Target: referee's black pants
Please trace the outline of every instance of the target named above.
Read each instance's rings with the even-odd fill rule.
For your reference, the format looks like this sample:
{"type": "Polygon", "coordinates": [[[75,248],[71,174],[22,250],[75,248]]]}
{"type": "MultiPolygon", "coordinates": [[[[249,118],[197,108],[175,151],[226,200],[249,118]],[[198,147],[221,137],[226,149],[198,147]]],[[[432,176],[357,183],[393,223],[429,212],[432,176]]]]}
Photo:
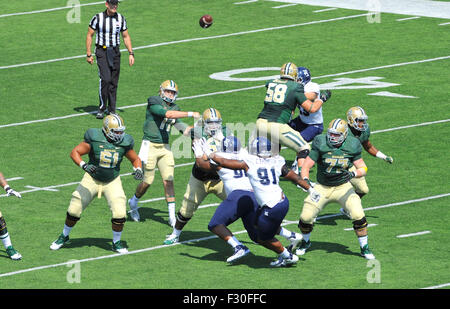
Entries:
{"type": "Polygon", "coordinates": [[[110,113],[116,113],[116,104],[117,90],[120,72],[120,47],[110,47],[104,48],[99,45],[96,49],[96,54],[98,69],[98,73],[100,78],[99,85],[99,112],[105,112],[106,110],[110,113]]]}

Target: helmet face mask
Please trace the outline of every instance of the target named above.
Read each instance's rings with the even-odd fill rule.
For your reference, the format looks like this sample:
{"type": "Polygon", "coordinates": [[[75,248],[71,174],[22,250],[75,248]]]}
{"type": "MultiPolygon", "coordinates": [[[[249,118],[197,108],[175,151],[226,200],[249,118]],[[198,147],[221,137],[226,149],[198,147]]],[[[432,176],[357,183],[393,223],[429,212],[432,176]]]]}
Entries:
{"type": "Polygon", "coordinates": [[[203,116],[202,116],[204,128],[204,132],[208,135],[210,136],[214,136],[219,132],[221,132],[222,128],[222,120],[220,112],[217,109],[213,108],[209,108],[203,112],[203,116]]]}
{"type": "Polygon", "coordinates": [[[176,83],[172,80],[165,80],[160,86],[159,94],[162,99],[168,103],[174,103],[176,100],[178,93],[178,87],[176,83]],[[166,92],[171,92],[174,94],[172,98],[166,95],[166,92]]]}
{"type": "Polygon", "coordinates": [[[338,118],[331,121],[328,128],[327,133],[327,140],[329,144],[335,147],[336,147],[340,145],[344,142],[347,137],[348,133],[348,126],[346,121],[338,118]]]}
{"type": "Polygon", "coordinates": [[[117,143],[122,141],[124,136],[125,128],[126,128],[124,124],[123,119],[118,115],[114,114],[110,114],[105,117],[103,121],[103,125],[102,130],[107,138],[113,142],[113,143],[117,143]]]}
{"type": "Polygon", "coordinates": [[[298,67],[297,72],[298,70],[297,78],[297,82],[303,85],[305,85],[309,82],[311,81],[311,75],[309,69],[308,69],[305,67],[298,67]]]}
{"type": "Polygon", "coordinates": [[[263,137],[257,137],[250,143],[249,152],[250,154],[255,155],[262,158],[268,158],[273,156],[271,142],[267,139],[263,137]]]}
{"type": "Polygon", "coordinates": [[[349,109],[347,113],[347,120],[349,125],[353,128],[358,131],[365,132],[368,128],[368,122],[367,124],[368,117],[364,110],[361,107],[357,106],[349,109]]]}
{"type": "Polygon", "coordinates": [[[290,62],[283,64],[283,66],[281,68],[280,74],[280,78],[286,79],[290,79],[294,81],[297,81],[298,72],[297,67],[294,63],[290,62]]]}

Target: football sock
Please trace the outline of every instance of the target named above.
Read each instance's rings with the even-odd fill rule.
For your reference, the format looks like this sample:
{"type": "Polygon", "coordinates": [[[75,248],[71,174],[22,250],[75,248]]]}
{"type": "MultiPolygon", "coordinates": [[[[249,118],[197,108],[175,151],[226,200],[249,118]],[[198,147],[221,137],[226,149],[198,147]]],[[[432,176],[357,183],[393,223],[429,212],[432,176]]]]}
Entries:
{"type": "Polygon", "coordinates": [[[361,248],[368,244],[368,235],[360,237],[358,237],[358,240],[361,248]]]}
{"type": "Polygon", "coordinates": [[[73,227],[70,227],[65,224],[64,225],[63,234],[65,237],[69,235],[70,232],[73,227]]]}
{"type": "Polygon", "coordinates": [[[135,196],[137,195],[133,195],[133,196],[130,200],[131,203],[136,204],[138,203],[139,200],[140,199],[135,196]]]}
{"type": "Polygon", "coordinates": [[[12,245],[8,231],[6,234],[0,236],[1,239],[5,248],[6,248],[12,245]]]}
{"type": "Polygon", "coordinates": [[[292,232],[282,227],[281,228],[279,234],[281,236],[287,239],[292,236],[292,232]]]}
{"type": "Polygon", "coordinates": [[[304,241],[307,242],[308,242],[310,237],[311,233],[306,233],[308,234],[302,234],[303,238],[304,241]]]}
{"type": "Polygon", "coordinates": [[[177,230],[179,229],[174,228],[172,234],[177,236],[177,237],[181,234],[182,230],[177,230]]]}
{"type": "Polygon", "coordinates": [[[169,202],[167,203],[168,207],[169,217],[171,217],[175,218],[175,204],[176,206],[175,202],[169,202]]]}
{"type": "Polygon", "coordinates": [[[113,231],[113,243],[117,243],[115,242],[120,241],[122,232],[119,232],[113,231]]]}
{"type": "Polygon", "coordinates": [[[284,258],[290,258],[290,253],[285,247],[283,251],[280,255],[284,258]]]}
{"type": "Polygon", "coordinates": [[[234,236],[233,236],[226,242],[229,244],[234,248],[239,245],[242,245],[239,240],[236,240],[238,239],[234,236]]]}

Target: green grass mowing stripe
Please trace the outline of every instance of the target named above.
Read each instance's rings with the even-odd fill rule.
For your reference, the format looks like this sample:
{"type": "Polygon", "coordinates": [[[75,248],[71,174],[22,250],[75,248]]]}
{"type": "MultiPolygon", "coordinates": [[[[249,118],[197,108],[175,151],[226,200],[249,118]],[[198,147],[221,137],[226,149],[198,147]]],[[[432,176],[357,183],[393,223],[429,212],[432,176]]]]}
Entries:
{"type": "MultiPolygon", "coordinates": [[[[410,125],[393,128],[378,130],[371,132],[373,134],[393,131],[403,129],[418,127],[427,125],[438,124],[450,121],[450,119],[446,119],[444,120],[440,120],[436,121],[410,125]]],[[[70,183],[40,187],[34,187],[30,190],[23,191],[19,192],[22,194],[45,190],[51,191],[56,188],[69,186],[78,184],[80,182],[70,182],[70,183]]],[[[141,201],[140,203],[163,200],[165,198],[163,197],[162,197],[141,201]]],[[[195,163],[193,162],[184,163],[175,165],[175,167],[180,167],[192,165],[195,163]]],[[[125,173],[120,175],[122,177],[129,176],[133,173],[125,173]]],[[[12,179],[24,179],[21,177],[16,177],[12,179]]],[[[0,197],[6,197],[6,194],[2,194],[0,197]]],[[[288,147],[282,147],[282,149],[286,149],[288,147]]]]}
{"type": "MultiPolygon", "coordinates": [[[[349,74],[358,73],[375,70],[401,66],[413,64],[416,64],[434,61],[449,59],[450,55],[449,56],[445,56],[434,58],[419,60],[387,65],[363,69],[331,74],[319,76],[314,78],[314,80],[322,78],[340,76],[349,74]]],[[[96,113],[96,110],[91,112],[87,112],[55,117],[28,121],[23,122],[0,125],[0,128],[12,127],[37,123],[58,120],[70,118],[75,117],[88,115],[96,113]]],[[[251,90],[264,87],[264,85],[259,85],[250,87],[240,88],[225,91],[211,92],[213,93],[201,94],[187,97],[183,97],[176,99],[179,101],[181,100],[194,99],[202,97],[218,95],[225,94],[242,91],[251,90]]],[[[130,108],[146,106],[148,103],[140,103],[137,104],[120,107],[120,109],[126,109],[130,108]]],[[[440,121],[448,121],[448,119],[440,121]]]]}
{"type": "MultiPolygon", "coordinates": [[[[194,239],[184,241],[170,245],[162,245],[136,250],[130,251],[125,254],[115,254],[96,257],[77,260],[76,261],[80,263],[123,256],[150,251],[158,249],[167,248],[183,244],[202,241],[217,238],[217,236],[215,235],[194,239]]],[[[446,193],[442,194],[416,199],[400,202],[366,208],[363,210],[367,211],[374,210],[403,205],[412,204],[416,203],[445,197],[450,196],[450,193],[446,193]]],[[[0,274],[0,278],[3,277],[11,276],[33,271],[40,270],[73,264],[74,260],[70,261],[56,264],[40,266],[21,270],[7,273],[0,274]]],[[[317,220],[320,220],[338,216],[343,216],[339,212],[338,214],[334,214],[317,217],[317,220]]],[[[287,221],[282,224],[282,226],[293,224],[297,223],[297,221],[287,221]]],[[[247,232],[245,230],[243,231],[234,232],[235,235],[247,232]]]]}
{"type": "MultiPolygon", "coordinates": [[[[220,35],[205,37],[201,37],[168,42],[157,43],[153,44],[135,47],[132,49],[135,50],[157,47],[190,42],[197,41],[214,39],[223,38],[248,34],[259,33],[259,32],[277,30],[289,28],[309,25],[330,22],[360,17],[368,15],[370,13],[363,13],[365,14],[360,14],[341,17],[323,20],[312,21],[304,23],[287,25],[284,26],[272,27],[260,29],[244,31],[233,33],[220,35]]],[[[85,57],[84,53],[83,55],[72,56],[40,61],[31,62],[5,66],[1,66],[0,69],[8,69],[40,64],[69,60],[81,58],[85,57]]],[[[121,49],[122,53],[128,50],[126,49],[121,49]]]]}

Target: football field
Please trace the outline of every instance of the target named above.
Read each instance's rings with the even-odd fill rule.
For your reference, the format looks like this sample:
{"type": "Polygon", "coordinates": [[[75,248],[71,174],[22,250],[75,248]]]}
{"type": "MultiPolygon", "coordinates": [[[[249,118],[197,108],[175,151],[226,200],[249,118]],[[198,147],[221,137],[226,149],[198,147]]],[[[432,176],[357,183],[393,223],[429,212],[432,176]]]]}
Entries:
{"type": "MultiPolygon", "coordinates": [[[[223,121],[247,146],[249,132],[263,106],[266,80],[278,75],[282,63],[290,62],[310,68],[313,81],[332,91],[332,98],[323,105],[324,127],[334,118],[344,118],[349,107],[360,106],[368,113],[372,145],[395,159],[392,165],[363,152],[363,157],[368,167],[367,181],[370,191],[362,200],[369,226],[369,244],[377,259],[369,262],[359,255],[359,245],[350,220],[340,214],[338,204],[329,204],[318,217],[311,236],[312,246],[294,267],[276,269],[268,267],[276,254],[251,242],[240,220],[228,227],[253,252],[234,265],[227,265],[226,260],[233,252],[230,246],[208,231],[207,226],[220,200],[214,195],[208,196],[184,229],[177,244],[164,247],[163,240],[171,231],[161,178],[158,170],[153,184],[140,201],[141,223],[128,218],[121,237],[130,252],[122,256],[111,251],[111,212],[104,198],[94,199],[70,234],[71,243],[55,252],[48,247],[61,233],[70,199],[84,172],[70,160],[70,151],[82,141],[86,129],[101,127],[102,121],[97,119],[99,81],[96,62],[91,66],[85,61],[85,40],[89,22],[93,15],[105,9],[104,1],[84,0],[76,1],[44,0],[39,1],[1,1],[0,25],[3,29],[0,65],[0,135],[3,141],[0,153],[0,169],[11,187],[22,194],[22,198],[8,197],[1,190],[0,207],[14,246],[24,258],[13,262],[0,245],[0,289],[393,289],[450,288],[450,179],[449,175],[450,131],[450,20],[432,13],[450,9],[450,1],[432,1],[442,6],[408,15],[383,9],[383,1],[367,0],[378,5],[354,9],[334,7],[331,1],[319,1],[323,6],[306,5],[311,1],[170,0],[122,0],[117,10],[126,17],[135,55],[135,65],[129,68],[127,51],[123,49],[117,106],[126,126],[126,132],[134,137],[136,153],[140,148],[147,98],[157,94],[161,83],[170,78],[180,87],[177,102],[182,110],[203,112],[209,106],[221,111],[223,121]],[[197,22],[204,13],[214,17],[214,25],[204,30],[197,22]]],[[[176,209],[180,209],[193,164],[189,138],[172,131],[171,142],[175,157],[175,181],[176,209]]],[[[290,208],[283,224],[287,229],[298,232],[297,224],[306,194],[287,180],[280,183],[290,202],[290,208]]],[[[128,199],[133,195],[138,183],[131,174],[133,168],[127,159],[121,164],[121,179],[128,199]]],[[[290,162],[296,157],[293,150],[283,149],[281,154],[290,162]]],[[[185,118],[186,123],[193,124],[192,118],[185,118]]]]}

